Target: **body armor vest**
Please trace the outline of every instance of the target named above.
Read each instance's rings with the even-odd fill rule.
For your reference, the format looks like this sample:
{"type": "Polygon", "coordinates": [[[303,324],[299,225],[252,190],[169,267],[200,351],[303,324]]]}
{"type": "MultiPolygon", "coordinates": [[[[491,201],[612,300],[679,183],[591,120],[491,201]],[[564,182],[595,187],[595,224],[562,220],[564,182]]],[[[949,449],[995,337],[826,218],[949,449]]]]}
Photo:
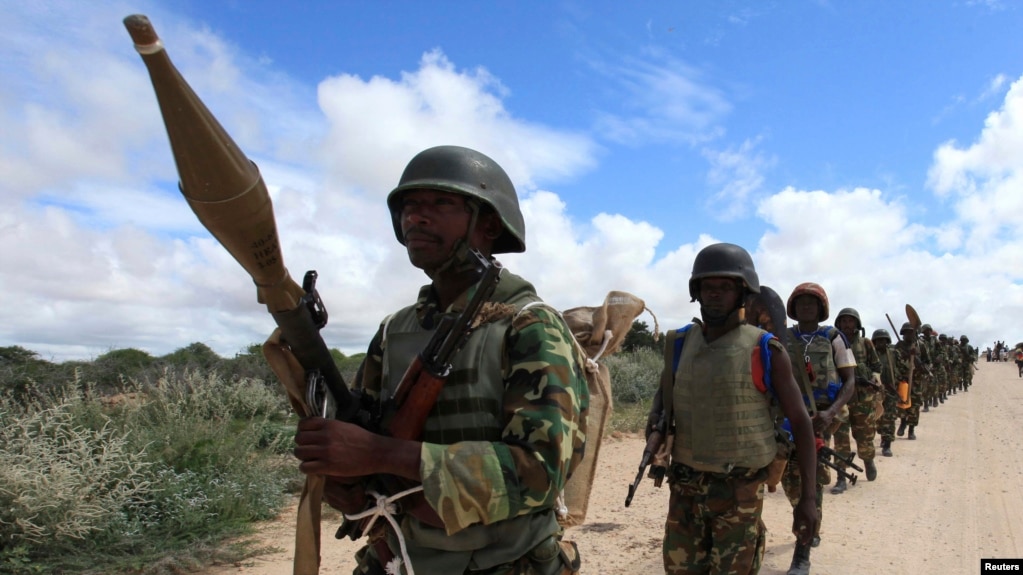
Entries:
{"type": "MultiPolygon", "coordinates": [[[[510,305],[509,313],[476,328],[452,361],[452,370],[425,424],[422,441],[450,445],[462,441],[501,442],[503,427],[502,404],[506,364],[504,351],[505,339],[515,313],[531,302],[540,301],[532,285],[520,277],[503,270],[500,281],[490,301],[510,305]]],[[[409,515],[401,522],[406,538],[416,543],[408,549],[415,569],[428,573],[461,573],[468,570],[498,565],[518,559],[559,529],[553,509],[512,518],[489,525],[475,524],[450,535],[439,529],[423,524],[409,515]]],[[[414,305],[400,310],[387,320],[384,328],[382,368],[382,397],[390,398],[412,359],[423,349],[435,330],[421,327],[414,305]]],[[[397,540],[389,534],[392,549],[397,549],[397,540]]]]}
{"type": "Polygon", "coordinates": [[[831,326],[820,326],[816,332],[804,334],[796,327],[791,328],[792,338],[788,338],[786,345],[793,367],[794,375],[800,382],[806,375],[806,365],[808,361],[813,373],[813,379],[809,382],[813,390],[813,400],[819,406],[827,406],[833,403],[842,385],[839,379],[834,359],[832,341],[833,337],[841,337],[837,329],[831,326]]]}
{"type": "Polygon", "coordinates": [[[868,344],[866,339],[862,337],[856,337],[853,339],[849,339],[849,346],[852,351],[857,364],[855,368],[855,375],[857,381],[861,380],[872,381],[873,373],[868,364],[868,344]]]}
{"type": "MultiPolygon", "coordinates": [[[[422,440],[430,443],[449,444],[461,441],[501,441],[502,415],[501,402],[504,391],[504,338],[511,324],[512,315],[528,303],[540,300],[529,283],[505,270],[491,300],[511,305],[514,309],[506,316],[481,325],[474,330],[465,344],[453,359],[451,372],[432,411],[426,421],[422,440]]],[[[382,397],[390,398],[412,360],[423,349],[435,330],[421,327],[414,305],[397,311],[386,323],[383,342],[382,375],[382,397]]],[[[439,316],[434,323],[439,323],[439,316]]]]}
{"type": "Polygon", "coordinates": [[[759,340],[764,331],[748,325],[741,325],[708,344],[700,329],[688,330],[675,374],[673,398],[676,431],[672,459],[698,470],[726,474],[734,468],[758,469],[770,464],[777,451],[774,422],[770,410],[768,397],[759,390],[753,379],[753,354],[760,354],[759,340]]]}

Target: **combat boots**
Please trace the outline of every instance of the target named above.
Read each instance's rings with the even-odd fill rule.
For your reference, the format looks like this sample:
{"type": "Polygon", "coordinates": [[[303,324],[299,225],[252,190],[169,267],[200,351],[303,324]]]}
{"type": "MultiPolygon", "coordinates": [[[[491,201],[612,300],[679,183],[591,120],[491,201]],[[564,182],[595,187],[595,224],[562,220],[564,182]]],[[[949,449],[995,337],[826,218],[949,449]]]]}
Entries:
{"type": "Polygon", "coordinates": [[[868,481],[874,481],[877,476],[877,469],[875,464],[872,459],[870,460],[865,460],[864,465],[865,473],[868,481]]]}
{"type": "Polygon", "coordinates": [[[914,433],[915,426],[909,426],[908,431],[908,437],[906,437],[910,440],[915,440],[916,438],[915,431],[914,433]]]}
{"type": "Polygon", "coordinates": [[[928,412],[930,411],[929,407],[930,409],[931,400],[929,399],[925,401],[925,402],[922,409],[922,412],[928,412]]]}
{"type": "Polygon", "coordinates": [[[789,570],[786,573],[786,575],[809,575],[810,571],[810,563],[809,559],[810,551],[810,546],[797,543],[789,570]]]}
{"type": "Polygon", "coordinates": [[[886,457],[892,457],[893,455],[891,448],[891,441],[886,439],[882,439],[881,445],[882,449],[882,455],[886,457]]]}
{"type": "Polygon", "coordinates": [[[845,477],[841,475],[839,475],[835,485],[831,488],[830,492],[833,494],[840,494],[844,493],[847,489],[848,485],[845,477]]]}
{"type": "Polygon", "coordinates": [[[897,436],[901,437],[904,436],[905,432],[906,432],[907,424],[905,420],[901,420],[900,425],[897,431],[897,436]]]}

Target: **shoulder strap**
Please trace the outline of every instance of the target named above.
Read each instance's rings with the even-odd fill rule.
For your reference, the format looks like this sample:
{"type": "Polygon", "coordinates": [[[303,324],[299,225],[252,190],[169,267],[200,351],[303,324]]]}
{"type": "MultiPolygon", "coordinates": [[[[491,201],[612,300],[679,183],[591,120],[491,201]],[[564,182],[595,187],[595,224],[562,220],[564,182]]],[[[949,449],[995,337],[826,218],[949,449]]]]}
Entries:
{"type": "Polygon", "coordinates": [[[766,332],[760,336],[758,346],[760,350],[760,357],[762,369],[762,380],[764,388],[762,391],[770,397],[776,397],[772,382],[772,362],[769,344],[772,339],[777,339],[771,332],[766,332]]]}
{"type": "Polygon", "coordinates": [[[675,336],[673,342],[672,374],[676,371],[680,360],[681,351],[684,343],[686,332],[691,328],[693,324],[689,324],[674,331],[675,336]]]}

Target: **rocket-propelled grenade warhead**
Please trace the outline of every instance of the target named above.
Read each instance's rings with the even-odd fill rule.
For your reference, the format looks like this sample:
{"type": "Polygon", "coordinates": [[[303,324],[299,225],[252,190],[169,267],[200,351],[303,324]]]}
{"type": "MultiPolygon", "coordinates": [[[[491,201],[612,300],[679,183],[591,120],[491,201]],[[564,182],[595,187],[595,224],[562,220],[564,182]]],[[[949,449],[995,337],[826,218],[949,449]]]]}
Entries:
{"type": "Polygon", "coordinates": [[[202,224],[248,272],[257,286],[258,299],[273,313],[295,309],[304,294],[303,290],[289,275],[283,261],[271,200],[258,169],[244,154],[186,82],[171,61],[148,18],[143,15],[132,15],[124,18],[124,23],[149,72],[169,138],[180,181],[180,190],[202,224]]]}

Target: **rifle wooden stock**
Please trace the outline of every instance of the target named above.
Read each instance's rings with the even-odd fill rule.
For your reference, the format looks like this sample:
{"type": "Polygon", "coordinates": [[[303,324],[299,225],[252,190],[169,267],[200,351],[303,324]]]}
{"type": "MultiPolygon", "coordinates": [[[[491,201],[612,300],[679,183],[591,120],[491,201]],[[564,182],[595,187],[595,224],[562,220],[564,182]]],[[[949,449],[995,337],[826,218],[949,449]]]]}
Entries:
{"type": "Polygon", "coordinates": [[[148,18],[143,15],[130,15],[123,21],[149,73],[168,135],[179,178],[179,190],[201,223],[251,276],[257,288],[257,301],[264,304],[280,327],[285,340],[304,369],[318,373],[334,397],[339,418],[349,420],[355,417],[359,405],[348,390],[319,332],[326,320],[325,312],[319,313],[314,307],[320,303],[315,293],[308,293],[292,279],[284,264],[271,200],[258,169],[245,155],[187,83],[173,64],[148,18]]]}
{"type": "Polygon", "coordinates": [[[388,434],[395,438],[416,440],[421,437],[427,417],[438,399],[446,380],[446,376],[438,375],[427,369],[421,356],[416,357],[406,371],[398,388],[398,393],[395,398],[398,407],[388,427],[388,434]]]}

